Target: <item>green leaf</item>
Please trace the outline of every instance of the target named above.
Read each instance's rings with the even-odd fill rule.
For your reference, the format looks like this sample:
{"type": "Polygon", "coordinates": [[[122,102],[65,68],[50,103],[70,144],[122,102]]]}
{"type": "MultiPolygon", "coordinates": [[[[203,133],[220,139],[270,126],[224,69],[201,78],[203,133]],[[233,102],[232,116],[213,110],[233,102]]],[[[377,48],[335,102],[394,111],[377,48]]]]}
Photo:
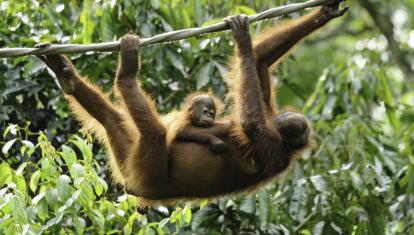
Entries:
{"type": "Polygon", "coordinates": [[[5,143],[2,148],[2,152],[3,154],[7,154],[9,150],[12,146],[17,140],[16,138],[11,140],[10,140],[5,143]]]}
{"type": "Polygon", "coordinates": [[[38,184],[41,174],[40,170],[38,170],[34,172],[31,177],[30,180],[29,186],[33,193],[34,192],[37,190],[38,184]]]}
{"type": "Polygon", "coordinates": [[[259,193],[259,218],[261,223],[263,224],[267,224],[268,219],[269,215],[269,208],[273,208],[272,207],[270,200],[269,193],[265,191],[263,191],[259,193]]]}
{"type": "Polygon", "coordinates": [[[166,54],[167,58],[172,65],[180,71],[183,75],[183,76],[187,76],[187,73],[184,66],[184,62],[182,58],[183,57],[178,56],[178,54],[177,53],[170,50],[167,50],[166,54]]]}
{"type": "Polygon", "coordinates": [[[387,210],[386,205],[383,204],[378,198],[373,195],[371,195],[364,198],[363,199],[363,205],[368,214],[370,228],[375,235],[384,235],[386,230],[386,215],[383,211],[387,210]]]}
{"type": "Polygon", "coordinates": [[[307,212],[306,208],[307,196],[304,185],[306,182],[305,178],[297,181],[293,189],[293,195],[290,202],[289,207],[289,212],[292,217],[297,221],[303,221],[308,213],[307,212]]]}
{"type": "Polygon", "coordinates": [[[323,177],[319,175],[315,175],[315,176],[310,177],[310,180],[315,188],[317,190],[322,193],[324,193],[328,191],[328,186],[326,181],[323,177]]]}
{"type": "Polygon", "coordinates": [[[240,211],[251,214],[252,213],[254,212],[255,206],[255,200],[251,197],[253,196],[246,196],[241,203],[240,207],[240,211]]]}
{"type": "Polygon", "coordinates": [[[96,184],[94,185],[95,191],[95,192],[98,196],[102,195],[103,191],[103,188],[101,184],[96,184]]]}
{"type": "Polygon", "coordinates": [[[84,230],[84,229],[86,226],[86,221],[82,218],[78,216],[80,215],[75,214],[73,215],[72,216],[72,220],[75,226],[75,227],[77,234],[83,234],[84,230]]]}
{"type": "Polygon", "coordinates": [[[243,5],[239,5],[238,7],[237,5],[236,12],[236,13],[240,14],[241,13],[245,14],[250,15],[256,14],[256,11],[253,9],[247,6],[243,5]]]}
{"type": "MultiPolygon", "coordinates": [[[[38,200],[38,202],[34,205],[36,205],[37,213],[40,219],[44,221],[49,217],[48,205],[46,199],[42,198],[38,200]]],[[[35,199],[34,197],[33,202],[35,199]]]]}
{"type": "Polygon", "coordinates": [[[197,81],[197,90],[198,90],[207,85],[211,79],[211,67],[212,69],[211,63],[207,62],[197,71],[195,77],[197,81]]]}
{"type": "Polygon", "coordinates": [[[28,223],[28,219],[23,205],[20,201],[18,197],[12,197],[11,199],[13,214],[13,216],[18,224],[23,225],[28,223]]]}
{"type": "Polygon", "coordinates": [[[0,229],[1,229],[0,231],[5,230],[3,229],[8,227],[14,222],[11,214],[8,214],[4,216],[5,217],[0,218],[0,229]]]}
{"type": "Polygon", "coordinates": [[[162,228],[169,222],[169,218],[165,218],[160,221],[158,226],[160,227],[158,228],[162,228]]]}
{"type": "Polygon", "coordinates": [[[128,219],[128,221],[124,227],[124,234],[131,234],[132,232],[134,222],[137,218],[137,217],[141,216],[136,212],[132,214],[128,219]]]}
{"type": "Polygon", "coordinates": [[[15,172],[16,175],[22,175],[25,168],[27,167],[28,163],[29,162],[23,162],[23,163],[19,165],[19,166],[15,172]]]}
{"type": "Polygon", "coordinates": [[[159,9],[160,5],[160,4],[159,0],[151,0],[151,4],[152,8],[157,9],[159,9]]]}
{"type": "Polygon", "coordinates": [[[196,21],[196,23],[200,25],[203,21],[204,20],[203,17],[203,13],[202,15],[203,9],[202,11],[201,1],[195,0],[193,2],[193,8],[194,6],[193,10],[196,21]]]}
{"type": "Polygon", "coordinates": [[[216,18],[218,19],[214,19],[206,21],[200,26],[203,27],[215,24],[223,21],[223,18],[216,18]]]}
{"type": "Polygon", "coordinates": [[[103,187],[103,192],[106,192],[108,189],[108,185],[106,181],[100,177],[98,177],[99,184],[103,187]]]}
{"type": "Polygon", "coordinates": [[[188,223],[192,222],[191,221],[192,214],[191,207],[192,206],[186,205],[184,209],[185,218],[185,222],[188,223]]]}
{"type": "Polygon", "coordinates": [[[60,153],[60,154],[63,158],[66,163],[70,170],[72,168],[74,163],[75,163],[77,159],[75,151],[71,148],[65,145],[63,145],[62,148],[63,153],[60,153]]]}
{"type": "Polygon", "coordinates": [[[45,196],[47,203],[51,206],[55,206],[56,203],[57,205],[58,199],[58,194],[59,196],[57,189],[52,188],[48,188],[45,192],[45,196]]]}
{"type": "Polygon", "coordinates": [[[214,64],[217,69],[222,77],[225,78],[228,72],[228,68],[225,66],[217,62],[214,62],[214,64]]]}
{"type": "MultiPolygon", "coordinates": [[[[90,146],[89,147],[85,140],[81,139],[82,138],[77,137],[77,140],[73,140],[70,142],[73,142],[78,148],[82,153],[82,155],[85,160],[85,161],[90,162],[92,161],[92,150],[90,146]]],[[[75,157],[76,159],[76,155],[75,153],[75,157]]]]}
{"type": "Polygon", "coordinates": [[[191,224],[191,228],[193,231],[197,231],[199,228],[201,224],[205,224],[214,223],[219,215],[220,215],[218,211],[215,211],[209,207],[207,207],[202,210],[201,210],[194,214],[191,224]]]}
{"type": "Polygon", "coordinates": [[[381,72],[378,76],[381,82],[381,84],[383,89],[382,93],[381,93],[384,100],[387,115],[391,124],[395,130],[396,133],[399,134],[401,130],[401,124],[399,118],[398,118],[396,109],[394,107],[394,101],[392,92],[385,77],[381,72]]]}
{"type": "Polygon", "coordinates": [[[10,124],[12,125],[8,125],[4,131],[3,134],[3,135],[4,140],[9,132],[13,135],[16,135],[18,128],[19,127],[15,124],[10,124]]]}
{"type": "Polygon", "coordinates": [[[63,217],[63,213],[58,213],[57,216],[53,217],[52,219],[48,220],[46,224],[46,228],[48,228],[54,225],[55,225],[59,224],[63,217]]]}
{"type": "Polygon", "coordinates": [[[2,162],[0,165],[0,186],[3,186],[4,184],[8,184],[12,182],[12,173],[11,169],[7,163],[6,162],[2,162]]]}
{"type": "Polygon", "coordinates": [[[208,204],[209,200],[208,199],[204,199],[200,201],[200,211],[202,209],[208,204]]]}
{"type": "Polygon", "coordinates": [[[71,175],[73,179],[77,179],[83,177],[84,175],[84,171],[83,166],[77,163],[74,163],[72,166],[72,168],[70,170],[71,175]]]}
{"type": "MultiPolygon", "coordinates": [[[[25,145],[22,145],[28,149],[27,154],[29,155],[27,156],[31,156],[34,153],[35,149],[35,147],[33,143],[27,140],[22,140],[21,142],[25,145]]],[[[23,156],[23,153],[22,154],[23,156]]]]}
{"type": "Polygon", "coordinates": [[[70,184],[71,180],[69,176],[65,175],[61,175],[58,179],[56,189],[57,187],[58,194],[61,200],[64,201],[68,200],[71,196],[71,192],[72,192],[70,184]]]}
{"type": "Polygon", "coordinates": [[[92,7],[92,1],[88,0],[84,0],[86,1],[83,1],[83,6],[82,11],[79,18],[82,25],[82,40],[84,44],[87,44],[92,42],[92,35],[94,31],[95,26],[95,22],[93,21],[92,12],[91,13],[92,7]]]}
{"type": "Polygon", "coordinates": [[[95,221],[99,227],[99,228],[103,229],[104,228],[105,220],[104,216],[102,214],[99,210],[93,209],[92,210],[92,217],[93,221],[95,221]]]}
{"type": "Polygon", "coordinates": [[[123,229],[123,233],[126,235],[130,235],[132,232],[132,225],[134,224],[128,223],[127,222],[123,229]]]}

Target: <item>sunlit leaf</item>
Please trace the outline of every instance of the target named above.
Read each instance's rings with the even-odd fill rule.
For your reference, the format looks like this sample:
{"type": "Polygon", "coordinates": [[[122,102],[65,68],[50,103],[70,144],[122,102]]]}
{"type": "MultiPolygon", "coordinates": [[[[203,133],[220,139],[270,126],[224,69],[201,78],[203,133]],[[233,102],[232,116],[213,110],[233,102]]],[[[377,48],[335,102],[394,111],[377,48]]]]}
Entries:
{"type": "Polygon", "coordinates": [[[184,209],[185,218],[185,222],[188,223],[192,222],[191,221],[192,213],[191,208],[188,204],[184,209]]]}
{"type": "Polygon", "coordinates": [[[62,148],[62,154],[61,154],[66,163],[69,168],[72,168],[73,164],[75,163],[77,159],[76,154],[73,149],[65,145],[63,145],[62,148]]]}
{"type": "Polygon", "coordinates": [[[9,150],[12,146],[17,140],[18,139],[13,139],[8,141],[3,145],[2,149],[2,153],[4,154],[7,154],[9,150]]]}
{"type": "Polygon", "coordinates": [[[0,186],[4,186],[2,185],[10,183],[12,182],[12,172],[10,167],[9,166],[6,162],[2,162],[0,165],[0,186]]]}
{"type": "Polygon", "coordinates": [[[42,173],[38,170],[36,171],[32,174],[32,175],[30,179],[30,183],[29,186],[33,193],[34,192],[37,190],[38,184],[41,174],[42,173]]]}

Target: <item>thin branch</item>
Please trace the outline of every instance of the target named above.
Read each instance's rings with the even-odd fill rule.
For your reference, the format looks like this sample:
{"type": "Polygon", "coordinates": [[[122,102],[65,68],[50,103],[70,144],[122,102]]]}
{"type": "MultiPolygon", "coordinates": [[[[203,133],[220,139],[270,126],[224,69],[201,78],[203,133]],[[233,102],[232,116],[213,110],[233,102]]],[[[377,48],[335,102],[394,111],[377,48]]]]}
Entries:
{"type": "Polygon", "coordinates": [[[310,221],[317,213],[316,211],[312,211],[299,225],[294,228],[294,232],[295,234],[297,233],[310,221]]]}
{"type": "MultiPolygon", "coordinates": [[[[0,49],[0,58],[16,57],[30,55],[40,55],[63,54],[84,52],[91,51],[103,52],[114,51],[119,51],[119,41],[111,42],[91,44],[87,45],[77,44],[53,45],[46,48],[4,48],[0,49]]],[[[230,29],[225,22],[220,22],[215,24],[203,27],[198,27],[174,31],[160,34],[150,38],[142,38],[139,44],[143,46],[157,43],[161,43],[179,40],[203,34],[227,30],[230,29]]],[[[337,0],[309,0],[309,1],[282,6],[270,9],[263,12],[248,16],[250,23],[267,19],[269,19],[288,14],[312,7],[330,4],[339,1],[337,0]]]]}

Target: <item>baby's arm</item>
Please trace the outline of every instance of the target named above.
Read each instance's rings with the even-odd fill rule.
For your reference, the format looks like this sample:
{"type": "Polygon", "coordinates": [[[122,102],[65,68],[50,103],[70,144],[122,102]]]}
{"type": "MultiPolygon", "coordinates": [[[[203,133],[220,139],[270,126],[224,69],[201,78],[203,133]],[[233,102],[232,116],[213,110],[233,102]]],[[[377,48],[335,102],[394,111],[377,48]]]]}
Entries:
{"type": "Polygon", "coordinates": [[[176,135],[176,140],[189,141],[205,144],[209,144],[212,150],[217,153],[220,153],[226,150],[227,144],[216,136],[223,136],[229,134],[230,128],[230,122],[225,122],[221,123],[215,123],[213,126],[205,128],[196,127],[189,125],[179,130],[176,135]]]}

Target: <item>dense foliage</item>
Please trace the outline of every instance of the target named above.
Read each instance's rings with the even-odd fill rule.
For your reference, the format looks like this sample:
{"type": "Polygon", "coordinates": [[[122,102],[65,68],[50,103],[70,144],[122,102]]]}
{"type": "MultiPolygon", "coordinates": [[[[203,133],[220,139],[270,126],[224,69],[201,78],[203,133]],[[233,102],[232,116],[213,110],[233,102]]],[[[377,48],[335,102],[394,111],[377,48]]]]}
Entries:
{"type": "MultiPolygon", "coordinates": [[[[177,231],[181,234],[334,234],[414,234],[414,97],[412,69],[403,62],[414,60],[414,18],[411,13],[414,9],[414,1],[376,1],[360,0],[347,3],[352,7],[348,15],[334,22],[306,41],[274,71],[278,81],[278,103],[281,107],[289,105],[301,110],[313,122],[314,148],[305,153],[288,175],[250,195],[235,195],[208,202],[183,203],[171,208],[160,206],[152,208],[148,215],[138,214],[135,197],[122,193],[122,189],[112,184],[108,171],[105,167],[105,151],[87,134],[81,131],[71,115],[56,83],[46,69],[44,64],[34,57],[23,57],[12,59],[0,59],[0,127],[3,134],[0,138],[0,234],[81,233],[169,234],[177,231]]],[[[218,1],[200,0],[102,1],[38,0],[10,1],[0,0],[0,47],[31,47],[38,42],[73,43],[86,43],[118,40],[127,31],[147,37],[168,31],[209,24],[231,14],[242,13],[250,14],[296,1],[284,0],[240,0],[218,1]]],[[[229,34],[221,32],[162,45],[149,46],[143,49],[141,79],[143,86],[156,99],[160,112],[167,112],[179,106],[186,94],[195,90],[212,91],[224,99],[227,90],[223,76],[226,72],[226,61],[233,52],[233,45],[229,34]]],[[[110,93],[117,61],[117,53],[86,53],[71,55],[79,71],[110,93]]],[[[252,25],[251,33],[257,32],[279,20],[273,20],[252,25]]],[[[298,17],[298,12],[286,18],[298,17]]]]}

